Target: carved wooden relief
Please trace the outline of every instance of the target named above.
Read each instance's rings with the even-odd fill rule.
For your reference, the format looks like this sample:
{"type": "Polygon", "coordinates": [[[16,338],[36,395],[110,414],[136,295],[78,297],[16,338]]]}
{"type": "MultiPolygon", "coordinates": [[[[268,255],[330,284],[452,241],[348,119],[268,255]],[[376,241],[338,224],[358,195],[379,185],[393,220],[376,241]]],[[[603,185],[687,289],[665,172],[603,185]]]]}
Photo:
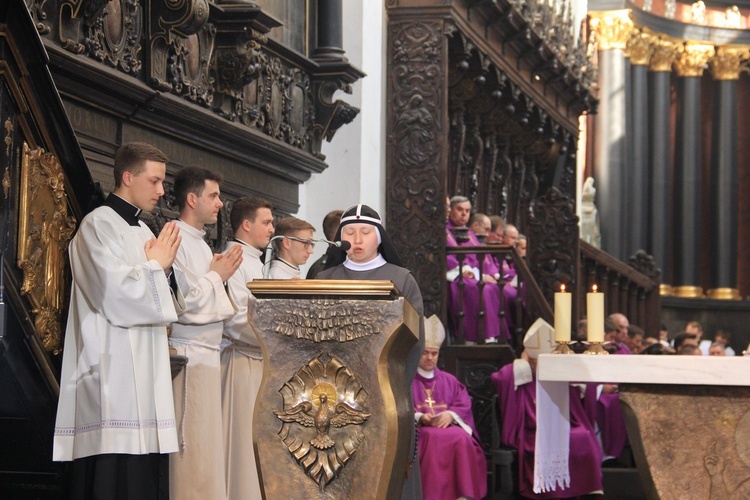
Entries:
{"type": "Polygon", "coordinates": [[[414,273],[423,295],[426,316],[440,312],[445,266],[444,258],[445,194],[443,181],[445,174],[443,146],[447,129],[442,117],[442,109],[447,104],[444,99],[446,45],[442,22],[392,23],[389,27],[389,51],[391,59],[388,78],[389,100],[392,104],[388,119],[388,154],[387,221],[389,232],[406,267],[414,273]]]}
{"type": "Polygon", "coordinates": [[[528,230],[530,269],[548,302],[552,303],[553,293],[562,282],[573,287],[577,285],[579,241],[578,218],[575,212],[575,203],[573,199],[556,188],[551,188],[545,195],[536,199],[528,230]]]}
{"type": "Polygon", "coordinates": [[[87,57],[143,81],[155,89],[173,94],[211,110],[226,119],[250,128],[307,153],[318,162],[324,157],[319,153],[323,140],[331,140],[338,128],[352,121],[360,110],[342,101],[331,99],[339,89],[351,93],[350,84],[365,75],[344,60],[331,65],[319,64],[282,46],[269,47],[268,30],[281,24],[253,3],[214,3],[206,0],[26,0],[28,8],[37,25],[37,29],[45,38],[72,53],[71,57],[87,57]]]}
{"type": "Polygon", "coordinates": [[[68,202],[64,186],[64,176],[61,165],[55,156],[40,149],[31,150],[24,142],[21,174],[18,249],[18,267],[23,270],[22,294],[26,295],[33,309],[35,328],[48,352],[56,354],[61,350],[62,330],[61,313],[65,305],[68,288],[68,277],[66,257],[68,243],[76,227],[76,219],[68,214],[68,202]]]}

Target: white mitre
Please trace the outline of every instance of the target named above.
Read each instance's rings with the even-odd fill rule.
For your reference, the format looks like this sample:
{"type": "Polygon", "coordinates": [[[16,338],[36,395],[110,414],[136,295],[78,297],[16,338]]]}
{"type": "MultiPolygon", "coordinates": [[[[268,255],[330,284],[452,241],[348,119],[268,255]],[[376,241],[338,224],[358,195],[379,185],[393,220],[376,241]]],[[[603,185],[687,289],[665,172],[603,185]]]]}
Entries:
{"type": "MultiPolygon", "coordinates": [[[[536,360],[539,355],[552,352],[556,346],[556,342],[554,342],[554,328],[540,317],[527,331],[523,343],[527,354],[530,359],[536,360]]],[[[531,367],[528,361],[524,359],[516,359],[513,364],[514,380],[514,388],[516,389],[520,386],[534,381],[531,367]]]]}
{"type": "Polygon", "coordinates": [[[556,343],[554,340],[554,327],[541,318],[538,318],[528,330],[524,338],[523,344],[530,359],[536,359],[541,354],[551,353],[556,347],[556,343]]]}
{"type": "Polygon", "coordinates": [[[429,348],[440,349],[445,338],[446,334],[444,327],[438,316],[433,314],[433,315],[425,319],[424,323],[425,329],[425,348],[429,348]]]}

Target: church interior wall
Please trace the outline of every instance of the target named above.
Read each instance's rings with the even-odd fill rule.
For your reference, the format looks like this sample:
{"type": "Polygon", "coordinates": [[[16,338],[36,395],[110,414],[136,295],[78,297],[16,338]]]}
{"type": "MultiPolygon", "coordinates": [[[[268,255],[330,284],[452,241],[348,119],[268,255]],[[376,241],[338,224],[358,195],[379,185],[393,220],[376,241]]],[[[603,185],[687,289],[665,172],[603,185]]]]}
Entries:
{"type": "MultiPolygon", "coordinates": [[[[347,95],[345,100],[361,110],[352,123],[339,129],[331,142],[324,142],[322,148],[328,167],[324,172],[313,176],[299,188],[300,208],[296,216],[308,221],[316,227],[316,238],[323,238],[322,220],[329,211],[339,209],[344,210],[351,205],[359,203],[367,204],[385,216],[385,184],[384,141],[385,131],[384,116],[385,12],[382,2],[343,2],[343,17],[346,21],[343,33],[343,42],[349,62],[366,73],[366,77],[352,84],[352,95],[347,95]]],[[[325,245],[317,245],[315,253],[308,260],[309,265],[325,252],[325,245]]]]}

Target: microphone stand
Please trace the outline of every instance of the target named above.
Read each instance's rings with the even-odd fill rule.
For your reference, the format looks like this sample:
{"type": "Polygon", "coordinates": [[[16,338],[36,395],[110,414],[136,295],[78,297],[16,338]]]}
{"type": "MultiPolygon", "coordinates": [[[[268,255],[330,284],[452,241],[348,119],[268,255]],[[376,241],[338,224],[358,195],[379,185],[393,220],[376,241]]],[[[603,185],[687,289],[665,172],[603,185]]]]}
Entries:
{"type": "Polygon", "coordinates": [[[271,238],[268,244],[265,248],[265,253],[263,269],[263,279],[268,279],[270,272],[270,267],[273,254],[273,241],[279,239],[287,239],[304,243],[323,243],[348,250],[351,246],[348,242],[336,241],[332,241],[324,239],[300,238],[295,236],[287,235],[278,235],[271,238]]]}

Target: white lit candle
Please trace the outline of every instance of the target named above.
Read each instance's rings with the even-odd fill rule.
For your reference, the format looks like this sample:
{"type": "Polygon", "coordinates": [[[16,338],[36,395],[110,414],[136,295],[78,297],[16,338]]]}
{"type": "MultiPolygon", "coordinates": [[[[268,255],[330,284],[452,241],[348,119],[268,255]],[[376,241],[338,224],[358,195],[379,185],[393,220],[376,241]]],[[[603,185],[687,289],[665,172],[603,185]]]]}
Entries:
{"type": "Polygon", "coordinates": [[[593,284],[592,292],[587,293],[587,320],[588,342],[603,342],[604,338],[604,293],[597,293],[597,286],[593,284]]]}
{"type": "Polygon", "coordinates": [[[554,318],[555,342],[569,342],[571,339],[571,294],[565,291],[565,285],[563,284],[560,291],[554,294],[554,318]]]}

